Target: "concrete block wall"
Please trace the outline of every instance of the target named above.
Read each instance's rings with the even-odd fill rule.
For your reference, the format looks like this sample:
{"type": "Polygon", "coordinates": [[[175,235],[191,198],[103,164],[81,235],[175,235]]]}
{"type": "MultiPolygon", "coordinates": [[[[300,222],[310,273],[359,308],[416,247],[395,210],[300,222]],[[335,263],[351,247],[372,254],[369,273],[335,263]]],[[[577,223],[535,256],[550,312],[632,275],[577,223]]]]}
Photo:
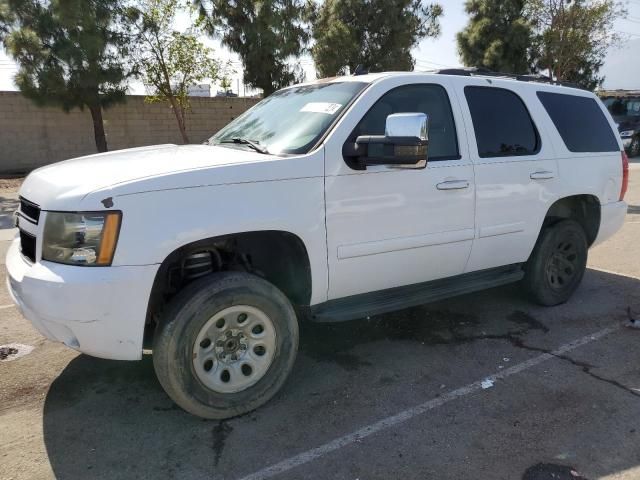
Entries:
{"type": "MultiPolygon", "coordinates": [[[[67,113],[58,108],[37,106],[17,92],[0,92],[0,174],[26,172],[38,167],[70,158],[96,153],[92,120],[88,110],[75,109],[67,113]]],[[[103,112],[109,150],[113,150],[164,143],[182,143],[174,114],[167,104],[149,104],[144,102],[144,96],[128,96],[126,103],[117,105],[103,112]]],[[[201,143],[233,119],[258,102],[258,98],[194,97],[191,101],[192,110],[187,113],[187,130],[191,143],[201,143]]]]}

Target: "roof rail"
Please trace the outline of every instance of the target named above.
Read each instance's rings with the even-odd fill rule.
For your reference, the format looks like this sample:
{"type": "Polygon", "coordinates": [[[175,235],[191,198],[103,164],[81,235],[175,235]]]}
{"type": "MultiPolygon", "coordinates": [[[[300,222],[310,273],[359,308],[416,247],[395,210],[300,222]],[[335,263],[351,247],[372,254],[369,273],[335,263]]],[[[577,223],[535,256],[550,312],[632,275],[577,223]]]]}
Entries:
{"type": "Polygon", "coordinates": [[[569,82],[562,82],[553,80],[547,76],[539,74],[517,74],[492,71],[481,67],[469,67],[467,68],[450,68],[437,70],[434,72],[438,74],[449,75],[474,76],[494,77],[514,79],[519,81],[545,83],[554,85],[558,85],[576,88],[582,88],[576,84],[569,82]]]}

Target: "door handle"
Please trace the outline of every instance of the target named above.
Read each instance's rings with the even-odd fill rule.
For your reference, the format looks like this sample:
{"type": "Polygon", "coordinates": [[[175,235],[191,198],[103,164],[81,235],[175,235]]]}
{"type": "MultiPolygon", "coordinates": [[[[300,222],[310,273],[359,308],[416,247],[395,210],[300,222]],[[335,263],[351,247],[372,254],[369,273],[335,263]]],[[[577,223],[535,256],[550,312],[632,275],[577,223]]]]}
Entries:
{"type": "Polygon", "coordinates": [[[555,173],[551,171],[545,171],[537,171],[530,174],[530,179],[536,180],[551,179],[555,177],[555,173]]]}
{"type": "Polygon", "coordinates": [[[438,190],[456,190],[465,189],[469,187],[469,181],[465,180],[449,180],[437,184],[436,186],[438,190]]]}

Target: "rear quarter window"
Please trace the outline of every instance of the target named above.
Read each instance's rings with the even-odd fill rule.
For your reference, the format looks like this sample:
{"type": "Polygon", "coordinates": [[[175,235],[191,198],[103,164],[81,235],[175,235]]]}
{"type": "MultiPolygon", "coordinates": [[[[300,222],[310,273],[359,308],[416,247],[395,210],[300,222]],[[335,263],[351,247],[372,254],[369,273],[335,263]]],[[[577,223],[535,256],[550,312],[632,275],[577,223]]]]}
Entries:
{"type": "Polygon", "coordinates": [[[614,152],[619,150],[618,143],[609,123],[597,102],[594,98],[572,95],[538,91],[537,95],[560,135],[568,150],[572,152],[614,152]]]}

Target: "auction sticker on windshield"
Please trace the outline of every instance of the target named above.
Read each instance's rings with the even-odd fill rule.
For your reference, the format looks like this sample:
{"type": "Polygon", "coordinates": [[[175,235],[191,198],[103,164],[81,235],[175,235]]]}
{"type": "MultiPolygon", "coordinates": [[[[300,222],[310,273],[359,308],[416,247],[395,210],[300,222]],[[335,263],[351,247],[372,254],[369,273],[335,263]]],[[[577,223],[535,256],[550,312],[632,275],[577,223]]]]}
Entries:
{"type": "Polygon", "coordinates": [[[303,106],[300,110],[302,112],[324,113],[331,115],[335,114],[342,106],[342,105],[338,103],[318,102],[310,102],[303,106]]]}

